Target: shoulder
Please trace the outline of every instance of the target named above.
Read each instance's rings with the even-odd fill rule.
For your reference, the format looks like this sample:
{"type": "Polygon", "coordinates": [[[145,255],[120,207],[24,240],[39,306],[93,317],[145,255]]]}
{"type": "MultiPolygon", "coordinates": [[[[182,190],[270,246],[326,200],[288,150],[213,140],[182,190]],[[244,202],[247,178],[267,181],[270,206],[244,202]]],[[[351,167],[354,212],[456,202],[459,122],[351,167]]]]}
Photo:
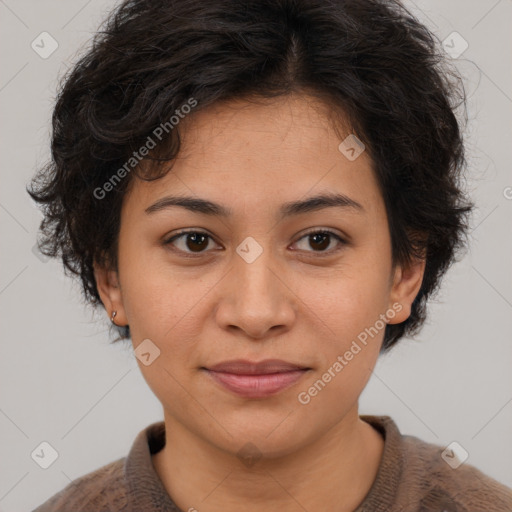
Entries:
{"type": "Polygon", "coordinates": [[[126,456],[115,461],[105,465],[94,471],[78,478],[69,484],[63,489],[36,508],[33,512],[88,512],[94,510],[95,512],[127,510],[127,488],[124,473],[124,467],[126,456]]]}
{"type": "Polygon", "coordinates": [[[486,475],[468,462],[467,452],[459,445],[452,443],[446,447],[426,442],[414,436],[401,434],[397,426],[389,416],[362,416],[362,419],[374,427],[384,437],[384,449],[376,479],[367,497],[358,512],[374,512],[380,510],[399,512],[512,512],[512,490],[499,482],[486,475]]]}
{"type": "Polygon", "coordinates": [[[33,511],[34,512],[125,512],[142,510],[146,511],[155,510],[154,503],[161,504],[169,510],[173,510],[174,505],[167,494],[152,464],[152,455],[165,445],[165,425],[162,420],[148,426],[138,433],[133,442],[128,455],[103,466],[96,470],[76,479],[33,511]]]}
{"type": "Polygon", "coordinates": [[[404,459],[403,473],[403,480],[406,484],[405,489],[416,491],[421,498],[421,510],[453,510],[457,512],[508,512],[512,511],[512,490],[466,462],[467,452],[459,445],[445,447],[425,442],[414,436],[404,435],[402,439],[404,459]]]}

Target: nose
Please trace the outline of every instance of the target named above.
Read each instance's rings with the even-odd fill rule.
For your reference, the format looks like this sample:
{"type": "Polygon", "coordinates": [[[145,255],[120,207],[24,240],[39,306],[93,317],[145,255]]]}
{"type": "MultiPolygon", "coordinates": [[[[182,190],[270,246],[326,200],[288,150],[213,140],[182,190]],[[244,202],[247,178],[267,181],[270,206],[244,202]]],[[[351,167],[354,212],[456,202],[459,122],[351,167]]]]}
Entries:
{"type": "Polygon", "coordinates": [[[219,291],[221,295],[216,310],[216,319],[219,326],[224,329],[242,331],[248,338],[259,340],[275,335],[280,331],[285,332],[291,328],[296,317],[297,305],[297,299],[291,288],[291,283],[287,283],[284,273],[280,271],[277,262],[273,260],[269,250],[265,250],[256,260],[249,263],[236,254],[232,267],[222,281],[219,291]]]}

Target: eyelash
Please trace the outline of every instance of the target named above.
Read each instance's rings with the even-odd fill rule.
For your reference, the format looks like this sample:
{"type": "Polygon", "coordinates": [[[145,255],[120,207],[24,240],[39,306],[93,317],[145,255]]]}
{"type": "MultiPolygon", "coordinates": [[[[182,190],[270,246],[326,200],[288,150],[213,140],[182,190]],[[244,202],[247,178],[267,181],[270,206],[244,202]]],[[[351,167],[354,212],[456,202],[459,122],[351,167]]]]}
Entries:
{"type": "MultiPolygon", "coordinates": [[[[339,242],[340,246],[333,250],[325,251],[305,251],[315,253],[320,257],[325,256],[329,256],[343,248],[343,246],[347,245],[347,242],[337,234],[327,229],[323,230],[314,229],[302,235],[297,241],[297,242],[309,236],[317,234],[326,235],[333,237],[339,242]]],[[[213,241],[213,238],[207,233],[203,231],[192,229],[188,230],[183,230],[163,242],[164,246],[171,245],[176,240],[188,234],[195,234],[204,235],[213,241]]],[[[192,253],[176,249],[179,252],[183,253],[187,257],[195,258],[200,256],[209,251],[204,251],[196,253],[192,253]]]]}

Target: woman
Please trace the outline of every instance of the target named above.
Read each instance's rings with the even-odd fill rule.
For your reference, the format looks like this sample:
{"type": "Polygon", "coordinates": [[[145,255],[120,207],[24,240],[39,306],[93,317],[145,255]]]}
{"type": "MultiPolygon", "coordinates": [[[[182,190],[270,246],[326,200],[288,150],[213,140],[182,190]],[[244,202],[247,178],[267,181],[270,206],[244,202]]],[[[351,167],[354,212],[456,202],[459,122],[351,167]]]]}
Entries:
{"type": "Polygon", "coordinates": [[[425,305],[464,243],[471,205],[458,185],[464,165],[464,145],[454,109],[464,101],[430,32],[396,1],[356,0],[173,1],[131,0],[120,5],[65,81],[54,111],[52,161],[34,180],[29,194],[45,208],[42,249],[48,256],[60,256],[68,270],[80,277],[87,301],[104,307],[121,340],[131,342],[145,380],[163,405],[164,421],[149,426],[136,437],[129,455],[77,480],[39,507],[36,512],[73,510],[292,511],[301,510],[372,511],[511,511],[512,491],[464,462],[460,447],[438,447],[400,433],[391,417],[358,415],[358,401],[378,357],[405,336],[418,332],[426,319],[425,305]]]}

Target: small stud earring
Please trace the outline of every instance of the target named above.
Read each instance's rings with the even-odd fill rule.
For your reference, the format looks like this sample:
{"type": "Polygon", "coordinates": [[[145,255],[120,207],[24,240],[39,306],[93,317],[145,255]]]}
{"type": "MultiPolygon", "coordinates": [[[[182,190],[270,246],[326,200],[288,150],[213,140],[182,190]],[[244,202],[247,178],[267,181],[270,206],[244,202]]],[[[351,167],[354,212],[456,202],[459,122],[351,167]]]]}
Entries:
{"type": "Polygon", "coordinates": [[[112,323],[113,323],[116,325],[114,321],[115,316],[117,315],[117,311],[113,311],[110,319],[112,323]]]}

